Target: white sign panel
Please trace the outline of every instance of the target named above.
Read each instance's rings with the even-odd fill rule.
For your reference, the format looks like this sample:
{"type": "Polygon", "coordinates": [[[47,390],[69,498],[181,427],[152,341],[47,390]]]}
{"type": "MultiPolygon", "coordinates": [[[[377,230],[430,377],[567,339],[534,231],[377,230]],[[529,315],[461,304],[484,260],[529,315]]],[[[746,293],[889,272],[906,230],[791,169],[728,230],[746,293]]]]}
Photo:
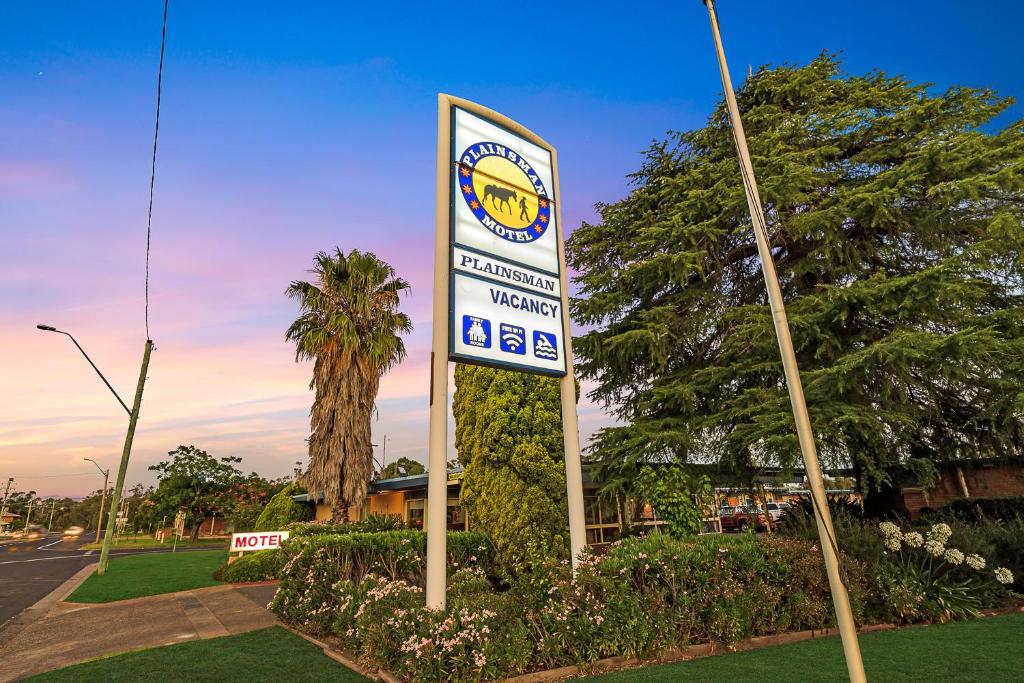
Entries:
{"type": "Polygon", "coordinates": [[[562,319],[561,300],[526,290],[503,285],[497,282],[478,278],[456,271],[452,273],[452,328],[449,333],[452,344],[452,357],[457,360],[484,361],[488,365],[528,370],[539,373],[560,376],[566,373],[562,319]]]}
{"type": "Polygon", "coordinates": [[[284,531],[276,531],[274,532],[260,532],[238,533],[232,534],[229,552],[244,552],[269,549],[277,549],[288,537],[290,532],[284,531]]]}
{"type": "Polygon", "coordinates": [[[558,229],[555,223],[552,159],[549,151],[489,121],[456,107],[453,111],[452,161],[453,166],[452,213],[452,239],[456,245],[558,276],[558,229]]]}
{"type": "Polygon", "coordinates": [[[463,272],[498,281],[516,287],[558,298],[561,294],[560,279],[557,277],[465,249],[454,245],[452,252],[452,267],[463,272]]]}

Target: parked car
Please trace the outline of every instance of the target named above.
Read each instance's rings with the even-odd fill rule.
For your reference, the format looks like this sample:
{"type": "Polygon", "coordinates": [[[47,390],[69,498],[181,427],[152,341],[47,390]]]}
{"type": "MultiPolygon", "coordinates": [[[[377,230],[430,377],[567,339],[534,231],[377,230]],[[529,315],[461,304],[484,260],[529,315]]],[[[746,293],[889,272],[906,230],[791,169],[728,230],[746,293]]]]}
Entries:
{"type": "Polygon", "coordinates": [[[789,510],[789,505],[785,503],[768,502],[766,505],[767,512],[773,523],[777,523],[789,510]]]}
{"type": "Polygon", "coordinates": [[[76,538],[80,536],[84,533],[84,528],[79,526],[71,526],[64,531],[63,534],[64,537],[72,537],[76,538]]]}
{"type": "Polygon", "coordinates": [[[734,508],[722,508],[720,515],[721,528],[723,532],[732,531],[744,532],[749,528],[759,531],[764,530],[767,525],[767,518],[763,511],[754,508],[742,507],[734,508]]]}

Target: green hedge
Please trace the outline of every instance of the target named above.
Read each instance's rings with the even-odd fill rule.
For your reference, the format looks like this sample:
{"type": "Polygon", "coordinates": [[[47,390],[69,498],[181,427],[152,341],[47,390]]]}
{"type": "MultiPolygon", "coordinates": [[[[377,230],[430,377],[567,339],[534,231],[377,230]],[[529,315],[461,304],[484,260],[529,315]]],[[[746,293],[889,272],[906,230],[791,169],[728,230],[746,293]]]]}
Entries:
{"type": "Polygon", "coordinates": [[[244,554],[239,558],[232,562],[223,566],[215,572],[214,579],[228,583],[240,583],[270,581],[278,579],[284,563],[280,549],[268,549],[244,554]]]}
{"type": "Polygon", "coordinates": [[[255,524],[254,531],[278,531],[283,530],[291,523],[310,520],[314,513],[312,505],[299,503],[293,500],[292,496],[303,492],[302,488],[293,482],[272,497],[258,517],[255,524]]]}
{"type": "Polygon", "coordinates": [[[938,510],[938,515],[948,515],[965,521],[974,521],[986,518],[1007,521],[1019,517],[1024,517],[1024,495],[1015,497],[958,499],[944,505],[938,510]]]}
{"type": "Polygon", "coordinates": [[[291,537],[336,534],[346,534],[356,532],[362,532],[367,533],[389,531],[402,529],[404,525],[399,515],[381,515],[369,515],[366,519],[354,522],[342,523],[306,522],[292,524],[288,527],[291,537]]]}
{"type": "MultiPolygon", "coordinates": [[[[273,580],[279,579],[284,562],[282,553],[277,550],[269,550],[246,554],[242,558],[220,568],[214,576],[220,580],[228,582],[249,582],[273,580]]],[[[371,515],[365,520],[344,524],[338,524],[311,522],[301,522],[279,527],[288,529],[291,540],[314,536],[329,536],[399,530],[402,526],[401,520],[398,516],[380,515],[371,515]]]]}

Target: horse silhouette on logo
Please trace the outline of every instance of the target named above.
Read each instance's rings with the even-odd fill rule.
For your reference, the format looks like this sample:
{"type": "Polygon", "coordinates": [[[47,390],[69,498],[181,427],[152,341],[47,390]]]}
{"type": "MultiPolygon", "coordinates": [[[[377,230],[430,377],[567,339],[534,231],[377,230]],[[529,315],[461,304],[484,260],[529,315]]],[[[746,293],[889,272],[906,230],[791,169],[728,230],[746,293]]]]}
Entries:
{"type": "Polygon", "coordinates": [[[508,213],[512,214],[512,210],[510,204],[510,200],[518,200],[518,196],[515,190],[494,185],[486,185],[484,192],[484,203],[490,197],[493,207],[497,210],[502,210],[502,206],[508,209],[508,213]]]}

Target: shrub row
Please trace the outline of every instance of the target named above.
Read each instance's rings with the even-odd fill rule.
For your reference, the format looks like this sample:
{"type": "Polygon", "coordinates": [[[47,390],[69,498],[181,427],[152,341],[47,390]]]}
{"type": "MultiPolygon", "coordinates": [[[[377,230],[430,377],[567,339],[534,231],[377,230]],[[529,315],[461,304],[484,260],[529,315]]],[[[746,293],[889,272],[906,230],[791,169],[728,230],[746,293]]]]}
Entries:
{"type": "MultiPolygon", "coordinates": [[[[285,562],[282,553],[275,549],[246,554],[216,571],[214,576],[217,580],[234,583],[266,581],[279,579],[285,562]]],[[[340,524],[317,522],[300,522],[278,527],[289,531],[290,539],[319,535],[338,535],[354,533],[368,533],[401,529],[403,525],[399,517],[391,515],[371,515],[364,520],[350,523],[340,524]]]]}
{"type": "MultiPolygon", "coordinates": [[[[424,609],[421,583],[422,539],[413,532],[390,532],[374,542],[389,559],[356,566],[354,548],[362,543],[356,535],[311,537],[293,546],[273,608],[283,620],[318,634],[332,634],[368,664],[384,667],[409,680],[472,680],[500,678],[532,669],[591,662],[603,656],[648,656],[666,647],[708,641],[729,643],[753,636],[827,626],[833,622],[830,594],[818,547],[797,539],[715,536],[682,541],[660,534],[615,543],[605,558],[587,557],[574,582],[568,563],[552,561],[510,580],[509,589],[498,593],[489,579],[484,541],[476,534],[449,534],[450,565],[448,609],[438,612],[424,609]]],[[[866,583],[864,567],[847,559],[848,582],[856,616],[862,618],[866,583]]]]}
{"type": "Polygon", "coordinates": [[[232,562],[223,566],[214,573],[215,579],[229,583],[242,583],[268,581],[278,579],[283,565],[283,560],[279,549],[265,550],[244,554],[232,562]]]}
{"type": "Polygon", "coordinates": [[[401,517],[397,515],[378,515],[370,515],[364,520],[345,523],[315,522],[303,522],[290,525],[288,529],[292,537],[299,536],[342,534],[358,532],[368,533],[398,530],[404,527],[401,517]]]}
{"type": "MultiPolygon", "coordinates": [[[[426,532],[412,530],[396,530],[368,533],[324,534],[289,538],[282,546],[281,551],[284,562],[280,576],[281,583],[275,602],[279,614],[288,622],[300,625],[314,633],[326,632],[333,609],[337,608],[336,588],[342,581],[361,585],[368,576],[377,576],[392,581],[404,581],[414,586],[421,586],[425,582],[426,560],[426,532]]],[[[478,532],[450,532],[446,535],[449,567],[473,566],[486,575],[493,572],[493,548],[488,538],[478,532]]]]}
{"type": "Polygon", "coordinates": [[[960,520],[973,521],[988,519],[1007,521],[1020,517],[1024,517],[1024,495],[1014,497],[992,498],[975,498],[954,500],[942,506],[937,514],[941,516],[951,516],[960,520]]]}

